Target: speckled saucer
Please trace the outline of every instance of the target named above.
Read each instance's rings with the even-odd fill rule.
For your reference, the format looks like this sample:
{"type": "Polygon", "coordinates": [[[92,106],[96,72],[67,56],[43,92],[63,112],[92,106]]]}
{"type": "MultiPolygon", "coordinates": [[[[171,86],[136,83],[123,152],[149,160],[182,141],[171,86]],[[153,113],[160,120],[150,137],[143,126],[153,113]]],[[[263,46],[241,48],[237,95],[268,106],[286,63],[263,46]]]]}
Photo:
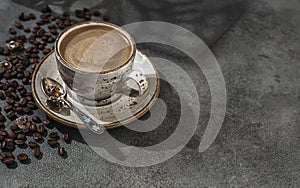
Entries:
{"type": "MultiPolygon", "coordinates": [[[[137,51],[133,66],[133,69],[139,71],[146,76],[149,86],[147,91],[142,97],[134,98],[126,96],[121,96],[116,100],[110,104],[99,106],[94,106],[82,105],[72,98],[70,94],[67,94],[67,99],[73,103],[76,106],[92,117],[99,123],[103,124],[105,128],[109,129],[118,127],[133,121],[145,114],[154,104],[159,94],[160,88],[160,82],[158,73],[155,67],[146,55],[139,51],[137,51]]],[[[47,107],[46,102],[47,96],[42,92],[41,81],[43,77],[50,77],[65,86],[58,72],[55,57],[53,52],[51,52],[41,60],[39,66],[35,69],[32,80],[32,88],[33,96],[37,104],[45,114],[56,121],[68,126],[75,128],[87,129],[71,110],[66,109],[59,113],[52,111],[47,107]]]]}

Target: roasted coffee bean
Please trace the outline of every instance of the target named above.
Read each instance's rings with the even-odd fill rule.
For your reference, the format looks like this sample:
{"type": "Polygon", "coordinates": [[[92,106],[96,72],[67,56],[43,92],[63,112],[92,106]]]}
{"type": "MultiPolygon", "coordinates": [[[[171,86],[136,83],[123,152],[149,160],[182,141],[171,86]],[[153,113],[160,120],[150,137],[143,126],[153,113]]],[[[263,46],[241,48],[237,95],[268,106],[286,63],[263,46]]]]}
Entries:
{"type": "Polygon", "coordinates": [[[69,134],[68,133],[64,133],[62,138],[64,138],[62,139],[66,142],[69,142],[69,134]]]}
{"type": "Polygon", "coordinates": [[[9,165],[16,163],[15,162],[14,158],[10,157],[6,158],[4,158],[3,161],[4,164],[9,165]]]}
{"type": "Polygon", "coordinates": [[[37,132],[43,134],[45,133],[45,127],[43,125],[39,125],[37,128],[37,132]]]}
{"type": "Polygon", "coordinates": [[[44,35],[45,31],[45,30],[41,28],[42,29],[39,29],[36,33],[36,34],[38,37],[42,37],[44,35]]]}
{"type": "Polygon", "coordinates": [[[32,149],[39,147],[38,143],[34,141],[29,141],[28,144],[28,146],[32,149]]]}
{"type": "Polygon", "coordinates": [[[52,138],[48,139],[47,143],[52,147],[54,147],[58,145],[58,141],[55,139],[52,138]]]}
{"type": "Polygon", "coordinates": [[[16,107],[16,112],[20,115],[22,115],[24,112],[22,107],[16,107]]]}
{"type": "Polygon", "coordinates": [[[51,34],[55,35],[59,33],[57,31],[54,27],[53,29],[50,29],[51,34]]]}
{"type": "Polygon", "coordinates": [[[11,98],[7,98],[6,101],[8,104],[14,104],[15,102],[15,100],[11,98]]]}
{"type": "Polygon", "coordinates": [[[21,106],[26,106],[27,102],[28,102],[26,98],[22,97],[24,98],[21,98],[20,102],[19,102],[21,106]]]}
{"type": "Polygon", "coordinates": [[[4,122],[0,122],[0,128],[5,128],[5,123],[4,122]]]}
{"type": "Polygon", "coordinates": [[[52,15],[51,17],[50,15],[50,20],[53,21],[57,20],[56,19],[56,17],[52,15]]]}
{"type": "Polygon", "coordinates": [[[7,117],[10,119],[12,119],[16,118],[15,113],[14,111],[11,111],[7,113],[7,117]]]}
{"type": "Polygon", "coordinates": [[[29,16],[31,20],[35,20],[36,18],[35,14],[31,13],[30,12],[29,16]]]}
{"type": "Polygon", "coordinates": [[[0,122],[5,122],[6,120],[6,119],[1,113],[0,118],[0,122]]]}
{"type": "Polygon", "coordinates": [[[17,101],[19,100],[19,96],[14,92],[12,92],[10,93],[11,97],[12,98],[17,101]]]}
{"type": "Polygon", "coordinates": [[[1,100],[5,100],[6,97],[2,91],[0,91],[0,98],[1,100]]]}
{"type": "Polygon", "coordinates": [[[25,140],[26,136],[23,134],[19,134],[15,137],[19,140],[25,140]]]}
{"type": "Polygon", "coordinates": [[[52,11],[49,6],[47,6],[40,11],[43,13],[51,13],[52,11]]]}
{"type": "Polygon", "coordinates": [[[66,152],[64,147],[59,147],[58,149],[58,153],[60,156],[64,156],[66,152]]]}
{"type": "Polygon", "coordinates": [[[22,29],[22,27],[23,27],[21,22],[19,21],[15,21],[15,26],[20,29],[22,29]]]}
{"type": "Polygon", "coordinates": [[[6,142],[5,148],[9,150],[14,150],[15,149],[15,145],[14,142],[6,142]]]}
{"type": "Polygon", "coordinates": [[[16,35],[17,33],[15,29],[13,28],[9,28],[9,33],[12,35],[16,35]]]}
{"type": "Polygon", "coordinates": [[[21,134],[25,132],[21,129],[18,129],[13,131],[15,134],[21,134]]]}
{"type": "Polygon", "coordinates": [[[50,139],[51,138],[57,139],[58,137],[58,136],[57,132],[51,132],[49,135],[50,139]]]}
{"type": "Polygon", "coordinates": [[[47,40],[48,43],[52,43],[56,41],[55,40],[53,37],[49,37],[47,40]]]}
{"type": "Polygon", "coordinates": [[[0,133],[1,136],[8,136],[8,134],[6,130],[1,130],[0,133]]]}
{"type": "Polygon", "coordinates": [[[33,153],[35,157],[39,157],[41,154],[41,152],[39,148],[37,147],[33,149],[33,153]]]}
{"type": "Polygon", "coordinates": [[[13,106],[12,105],[8,105],[4,107],[4,111],[8,112],[9,111],[13,110],[13,106]]]}
{"type": "Polygon", "coordinates": [[[69,12],[64,12],[63,15],[64,17],[68,17],[69,16],[69,12]]]}
{"type": "Polygon", "coordinates": [[[48,125],[50,124],[50,120],[48,119],[44,119],[43,122],[43,124],[47,126],[48,125]]]}
{"type": "Polygon", "coordinates": [[[94,11],[93,14],[94,16],[99,17],[101,15],[100,11],[94,11]]]}
{"type": "Polygon", "coordinates": [[[23,111],[27,114],[31,114],[32,110],[31,112],[31,108],[27,107],[26,107],[22,109],[24,110],[23,111]]]}
{"type": "Polygon", "coordinates": [[[33,118],[32,116],[32,121],[36,123],[41,123],[42,121],[41,120],[38,116],[34,116],[33,118]]]}
{"type": "Polygon", "coordinates": [[[27,79],[29,78],[23,78],[22,81],[23,84],[27,85],[29,80],[27,79]]]}
{"type": "Polygon", "coordinates": [[[26,134],[30,132],[30,129],[28,128],[26,128],[21,131],[23,132],[21,133],[26,134]]]}
{"type": "Polygon", "coordinates": [[[54,24],[49,24],[48,27],[50,29],[56,28],[56,25],[54,24]]]}
{"type": "Polygon", "coordinates": [[[7,143],[13,143],[14,141],[14,139],[12,138],[7,138],[5,139],[7,143]]]}
{"type": "Polygon", "coordinates": [[[24,27],[24,32],[29,33],[31,31],[29,27],[24,27]]]}
{"type": "Polygon", "coordinates": [[[25,21],[29,21],[30,20],[30,16],[28,15],[24,15],[23,21],[24,20],[25,21]]]}
{"type": "Polygon", "coordinates": [[[25,141],[23,140],[15,140],[15,143],[18,145],[24,145],[25,143],[25,141]]]}
{"type": "Polygon", "coordinates": [[[39,133],[33,133],[33,138],[38,141],[42,139],[42,135],[39,133]]]}
{"type": "Polygon", "coordinates": [[[6,145],[7,142],[5,140],[1,142],[0,147],[2,149],[3,149],[7,146],[6,145]]]}
{"type": "Polygon", "coordinates": [[[23,153],[21,153],[17,155],[17,159],[22,162],[26,161],[28,158],[27,154],[23,153]]]}
{"type": "Polygon", "coordinates": [[[110,17],[106,15],[104,15],[103,18],[104,21],[109,21],[110,19],[110,17]]]}
{"type": "Polygon", "coordinates": [[[1,135],[0,136],[0,142],[5,140],[5,137],[1,135]]]}
{"type": "Polygon", "coordinates": [[[16,138],[17,135],[13,132],[10,132],[8,135],[8,137],[13,139],[16,138]]]}
{"type": "Polygon", "coordinates": [[[51,52],[51,49],[47,48],[46,48],[44,49],[43,50],[43,54],[46,55],[51,52]]]}
{"type": "Polygon", "coordinates": [[[30,131],[35,132],[37,130],[37,126],[35,124],[31,124],[30,127],[30,131]]]}
{"type": "Polygon", "coordinates": [[[17,125],[15,124],[14,124],[10,126],[10,128],[13,132],[14,131],[19,129],[17,125]]]}

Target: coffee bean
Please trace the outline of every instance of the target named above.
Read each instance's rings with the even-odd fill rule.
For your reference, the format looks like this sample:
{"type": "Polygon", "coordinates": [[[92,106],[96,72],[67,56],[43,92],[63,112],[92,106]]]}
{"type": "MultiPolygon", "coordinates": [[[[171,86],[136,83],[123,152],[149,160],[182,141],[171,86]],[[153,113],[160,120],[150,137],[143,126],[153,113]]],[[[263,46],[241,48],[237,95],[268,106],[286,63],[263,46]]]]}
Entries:
{"type": "Polygon", "coordinates": [[[13,132],[14,131],[19,129],[17,125],[15,124],[14,124],[10,126],[10,128],[13,132]]]}
{"type": "Polygon", "coordinates": [[[66,152],[64,147],[59,147],[58,149],[58,153],[60,156],[64,156],[66,152]]]}
{"type": "Polygon", "coordinates": [[[56,19],[56,17],[52,15],[51,17],[50,15],[50,20],[53,21],[57,20],[56,19]]]}
{"type": "Polygon", "coordinates": [[[37,130],[37,126],[35,124],[31,124],[30,127],[30,131],[35,132],[37,130]]]}
{"type": "Polygon", "coordinates": [[[49,6],[47,6],[40,11],[43,13],[51,13],[52,11],[49,6]]]}
{"type": "Polygon", "coordinates": [[[36,123],[41,123],[41,119],[37,116],[33,116],[35,117],[32,117],[32,121],[36,123]]]}
{"type": "Polygon", "coordinates": [[[43,134],[45,133],[45,127],[43,125],[39,125],[37,128],[37,132],[43,134]]]}
{"type": "Polygon", "coordinates": [[[15,100],[11,98],[7,98],[6,101],[8,104],[14,104],[15,102],[15,100]]]}
{"type": "Polygon", "coordinates": [[[48,139],[47,143],[52,147],[54,147],[58,145],[58,141],[55,139],[52,138],[48,139]]]}
{"type": "Polygon", "coordinates": [[[100,11],[94,11],[93,14],[94,16],[99,17],[101,15],[100,11]]]}
{"type": "Polygon", "coordinates": [[[1,142],[5,140],[5,137],[1,135],[0,136],[0,140],[1,142]]]}
{"type": "Polygon", "coordinates": [[[52,43],[56,41],[55,40],[53,37],[49,37],[47,41],[48,43],[52,43]]]}
{"type": "Polygon", "coordinates": [[[5,140],[1,142],[0,147],[2,149],[3,149],[7,146],[6,145],[7,142],[5,140]]]}
{"type": "Polygon", "coordinates": [[[27,154],[23,153],[21,153],[17,155],[17,159],[22,162],[26,161],[28,158],[27,154]]]}
{"type": "Polygon", "coordinates": [[[58,137],[58,136],[57,132],[51,132],[49,135],[50,139],[51,138],[57,139],[58,137]]]}
{"type": "Polygon", "coordinates": [[[24,133],[22,129],[19,129],[12,131],[16,134],[20,134],[24,133]]]}
{"type": "Polygon", "coordinates": [[[0,98],[1,100],[5,100],[6,97],[2,91],[0,91],[0,98]]]}
{"type": "Polygon", "coordinates": [[[39,133],[33,133],[33,138],[38,141],[42,139],[42,135],[39,133]]]}
{"type": "Polygon", "coordinates": [[[26,136],[23,134],[19,134],[15,137],[19,140],[25,140],[26,136]]]}
{"type": "Polygon", "coordinates": [[[14,139],[12,138],[6,138],[6,142],[9,143],[13,143],[14,141],[14,139]]]}
{"type": "Polygon", "coordinates": [[[51,34],[55,35],[58,34],[56,29],[54,28],[52,29],[50,29],[51,34]]]}
{"type": "Polygon", "coordinates": [[[44,119],[43,122],[43,124],[47,126],[48,125],[50,124],[50,120],[48,119],[44,119]]]}
{"type": "Polygon", "coordinates": [[[8,112],[9,111],[13,110],[13,106],[12,105],[8,105],[4,107],[4,111],[8,112]]]}
{"type": "Polygon", "coordinates": [[[16,35],[17,33],[15,29],[13,28],[9,28],[9,33],[12,35],[16,35]]]}
{"type": "Polygon", "coordinates": [[[6,120],[6,119],[1,113],[0,118],[0,122],[5,122],[6,120]]]}
{"type": "Polygon", "coordinates": [[[7,113],[7,116],[10,120],[11,118],[11,120],[16,118],[15,113],[14,111],[11,111],[7,113]]]}
{"type": "Polygon", "coordinates": [[[35,14],[31,13],[30,12],[29,16],[31,20],[35,20],[36,18],[35,14]]]}
{"type": "Polygon", "coordinates": [[[19,21],[15,21],[15,26],[20,29],[22,29],[22,27],[23,27],[21,22],[19,21]]]}
{"type": "Polygon", "coordinates": [[[13,139],[16,138],[17,135],[13,132],[10,132],[8,135],[8,137],[13,139]]]}
{"type": "Polygon", "coordinates": [[[32,149],[39,147],[38,143],[34,141],[29,141],[28,144],[28,146],[32,149]]]}
{"type": "Polygon", "coordinates": [[[18,145],[24,145],[25,143],[25,141],[23,140],[15,140],[15,143],[18,145]]]}
{"type": "Polygon", "coordinates": [[[46,55],[51,52],[51,49],[47,48],[46,48],[44,49],[43,50],[43,54],[46,55]]]}
{"type": "Polygon", "coordinates": [[[69,142],[69,134],[68,133],[64,133],[62,138],[64,138],[62,139],[66,142],[69,142]]]}
{"type": "Polygon", "coordinates": [[[0,133],[1,136],[8,136],[8,134],[6,130],[1,130],[0,133]]]}
{"type": "Polygon", "coordinates": [[[31,31],[29,27],[24,27],[24,32],[29,33],[31,31]]]}
{"type": "Polygon", "coordinates": [[[3,159],[3,163],[7,165],[10,165],[15,163],[15,162],[14,158],[10,157],[3,159]]]}
{"type": "Polygon", "coordinates": [[[26,98],[22,97],[24,98],[21,98],[20,102],[19,102],[21,106],[26,106],[27,102],[28,102],[26,98]]]}
{"type": "Polygon", "coordinates": [[[14,142],[6,142],[5,148],[9,150],[14,150],[15,149],[15,145],[14,142]]]}
{"type": "Polygon", "coordinates": [[[68,17],[69,16],[69,12],[64,12],[63,15],[63,17],[68,17]]]}
{"type": "Polygon", "coordinates": [[[76,17],[81,18],[85,17],[84,16],[84,14],[82,10],[75,10],[76,17]]]}
{"type": "Polygon", "coordinates": [[[109,21],[110,19],[110,17],[106,15],[104,15],[103,18],[104,21],[109,21]]]}
{"type": "Polygon", "coordinates": [[[33,153],[35,157],[39,157],[41,154],[41,152],[39,148],[37,147],[33,149],[33,153]]]}

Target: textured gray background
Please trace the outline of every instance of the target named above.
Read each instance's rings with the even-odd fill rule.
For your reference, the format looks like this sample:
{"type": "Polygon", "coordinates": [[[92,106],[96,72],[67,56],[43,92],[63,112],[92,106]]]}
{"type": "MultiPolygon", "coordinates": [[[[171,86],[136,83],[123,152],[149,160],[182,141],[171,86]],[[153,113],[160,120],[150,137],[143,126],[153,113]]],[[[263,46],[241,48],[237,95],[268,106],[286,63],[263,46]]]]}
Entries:
{"type": "MultiPolygon", "coordinates": [[[[166,47],[156,47],[140,46],[146,53],[163,57],[175,62],[186,70],[193,80],[197,88],[201,105],[201,114],[198,128],[195,135],[186,147],[176,156],[161,164],[145,168],[131,168],[113,164],[103,159],[94,152],[83,142],[78,131],[57,124],[52,128],[63,132],[68,131],[74,139],[70,145],[63,144],[68,152],[68,159],[62,159],[46,144],[42,146],[43,158],[39,161],[30,155],[31,163],[27,165],[18,164],[17,169],[9,169],[1,163],[0,168],[1,187],[29,187],[33,186],[54,187],[91,187],[95,186],[102,187],[245,187],[300,187],[300,124],[299,115],[300,109],[299,82],[300,66],[299,61],[300,4],[299,0],[256,0],[252,1],[232,0],[223,1],[209,0],[144,1],[140,0],[122,1],[96,1],[88,0],[83,3],[79,1],[28,1],[14,0],[18,4],[10,3],[6,4],[6,0],[0,3],[1,37],[7,36],[7,27],[12,24],[20,10],[27,11],[38,10],[47,3],[61,7],[65,10],[78,7],[92,6],[103,11],[112,16],[112,21],[119,24],[131,23],[135,21],[154,20],[166,21],[180,25],[194,32],[206,42],[217,57],[225,78],[228,98],[227,111],[223,126],[217,138],[211,147],[203,153],[197,153],[199,143],[209,117],[210,105],[210,96],[207,84],[203,75],[193,62],[182,54],[166,47]],[[20,3],[30,8],[26,10],[20,3]]],[[[121,128],[109,131],[114,137],[125,143],[135,145],[147,145],[158,142],[176,126],[176,117],[179,105],[176,96],[166,82],[162,84],[161,98],[167,101],[168,107],[168,118],[161,126],[157,135],[135,133],[125,128],[121,128]]]]}

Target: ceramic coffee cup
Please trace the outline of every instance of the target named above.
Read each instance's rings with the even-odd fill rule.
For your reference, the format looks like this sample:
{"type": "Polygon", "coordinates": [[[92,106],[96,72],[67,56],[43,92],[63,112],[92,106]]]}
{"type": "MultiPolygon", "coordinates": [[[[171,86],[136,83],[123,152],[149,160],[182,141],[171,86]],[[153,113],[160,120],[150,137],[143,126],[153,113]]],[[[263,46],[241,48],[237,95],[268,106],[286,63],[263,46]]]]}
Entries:
{"type": "Polygon", "coordinates": [[[133,39],[124,29],[110,23],[90,21],[73,25],[61,32],[56,41],[55,46],[55,54],[60,75],[65,84],[78,98],[80,102],[90,104],[91,101],[97,101],[97,104],[103,105],[111,102],[121,95],[129,95],[137,97],[144,94],[148,87],[148,83],[145,76],[138,71],[132,69],[136,51],[136,47],[133,39]]]}

